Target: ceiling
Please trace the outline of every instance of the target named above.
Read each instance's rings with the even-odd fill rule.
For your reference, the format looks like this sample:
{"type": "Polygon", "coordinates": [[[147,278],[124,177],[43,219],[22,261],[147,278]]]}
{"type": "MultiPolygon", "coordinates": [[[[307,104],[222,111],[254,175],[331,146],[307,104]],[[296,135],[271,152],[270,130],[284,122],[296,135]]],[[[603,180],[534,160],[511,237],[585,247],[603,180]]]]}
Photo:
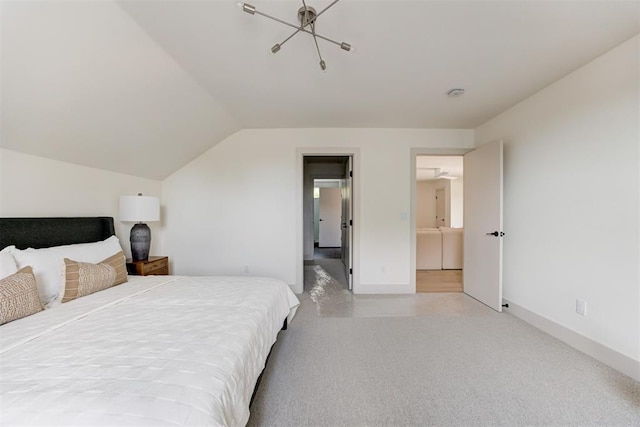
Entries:
{"type": "MultiPolygon", "coordinates": [[[[247,128],[347,127],[474,128],[637,33],[638,28],[638,3],[607,1],[358,1],[342,0],[318,18],[317,31],[331,38],[351,43],[356,50],[346,52],[331,44],[319,41],[328,68],[324,73],[320,69],[312,39],[305,34],[296,35],[275,55],[269,49],[292,33],[291,28],[257,15],[250,15],[238,9],[235,1],[124,1],[118,3],[155,40],[187,70],[247,128]],[[450,99],[445,94],[450,88],[466,89],[464,97],[450,99]]],[[[302,1],[251,1],[258,10],[294,23],[302,1]]],[[[331,2],[310,0],[307,4],[320,10],[331,2]]]]}
{"type": "MultiPolygon", "coordinates": [[[[2,147],[95,167],[157,179],[164,178],[234,132],[246,128],[359,127],[370,128],[474,128],[638,33],[639,1],[413,1],[391,0],[369,1],[341,0],[318,19],[317,30],[322,35],[352,44],[356,50],[348,53],[329,43],[319,41],[328,70],[321,72],[312,39],[305,34],[295,36],[275,55],[269,48],[291,34],[290,28],[260,16],[243,13],[233,0],[131,0],[90,2],[2,0],[2,147]],[[457,99],[445,96],[450,88],[464,88],[466,93],[457,99]]],[[[253,1],[257,9],[293,23],[302,1],[253,1]]],[[[307,2],[319,10],[329,5],[329,0],[307,2]]]]}
{"type": "Polygon", "coordinates": [[[440,169],[444,172],[447,172],[447,176],[459,178],[463,178],[463,156],[416,156],[416,181],[434,180],[436,179],[434,169],[440,169]]]}

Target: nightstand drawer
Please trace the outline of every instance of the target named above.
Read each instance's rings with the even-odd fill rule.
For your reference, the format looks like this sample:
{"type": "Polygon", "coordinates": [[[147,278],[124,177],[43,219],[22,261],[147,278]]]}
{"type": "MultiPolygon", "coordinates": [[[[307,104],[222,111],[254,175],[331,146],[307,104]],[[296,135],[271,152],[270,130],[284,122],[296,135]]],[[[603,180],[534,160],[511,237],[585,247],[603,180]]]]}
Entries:
{"type": "Polygon", "coordinates": [[[142,268],[143,274],[168,274],[168,258],[163,258],[157,260],[144,263],[142,268]],[[161,273],[160,270],[167,270],[167,272],[161,273]]]}
{"type": "Polygon", "coordinates": [[[169,275],[169,264],[168,257],[155,257],[151,257],[147,260],[133,262],[128,259],[127,266],[128,273],[134,275],[169,275]]]}

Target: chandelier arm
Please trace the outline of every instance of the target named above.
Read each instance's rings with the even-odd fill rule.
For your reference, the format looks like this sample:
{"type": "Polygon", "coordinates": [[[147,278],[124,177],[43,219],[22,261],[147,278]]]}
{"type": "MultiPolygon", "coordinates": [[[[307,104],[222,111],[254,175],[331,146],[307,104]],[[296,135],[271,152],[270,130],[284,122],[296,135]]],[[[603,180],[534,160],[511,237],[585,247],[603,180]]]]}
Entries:
{"type": "Polygon", "coordinates": [[[283,45],[289,40],[301,31],[302,30],[298,29],[280,43],[278,44],[281,46],[283,45]]]}
{"type": "Polygon", "coordinates": [[[314,21],[318,19],[317,18],[334,5],[340,0],[335,0],[325,8],[318,13],[314,19],[314,21]]]}
{"type": "Polygon", "coordinates": [[[309,32],[307,33],[311,34],[309,31],[305,30],[300,26],[296,25],[290,23],[275,17],[264,13],[257,10],[256,9],[254,13],[265,17],[281,23],[296,29],[300,31],[309,32]]]}
{"type": "MultiPolygon", "coordinates": [[[[301,26],[298,26],[285,21],[257,10],[254,10],[254,14],[257,14],[273,20],[277,22],[281,23],[287,26],[294,28],[300,32],[303,32],[311,35],[315,35],[312,32],[301,26]]],[[[326,41],[330,42],[342,47],[342,43],[336,41],[316,33],[315,36],[326,41]]]]}
{"type": "Polygon", "coordinates": [[[341,46],[341,43],[326,37],[316,33],[311,32],[305,29],[301,29],[300,31],[304,32],[313,36],[324,40],[330,42],[339,46],[341,46]]]}
{"type": "Polygon", "coordinates": [[[315,32],[315,22],[311,22],[310,25],[312,31],[312,35],[320,61],[320,65],[323,70],[327,67],[326,66],[321,54],[318,44],[317,39],[315,32]]]}

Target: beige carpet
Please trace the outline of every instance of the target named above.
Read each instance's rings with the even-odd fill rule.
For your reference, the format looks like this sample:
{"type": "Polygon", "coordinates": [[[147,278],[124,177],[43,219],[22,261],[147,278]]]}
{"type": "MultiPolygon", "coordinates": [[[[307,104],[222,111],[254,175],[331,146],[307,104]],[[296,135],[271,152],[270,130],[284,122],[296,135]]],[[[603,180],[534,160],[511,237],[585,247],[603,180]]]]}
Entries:
{"type": "Polygon", "coordinates": [[[251,426],[528,426],[640,426],[640,384],[521,321],[508,313],[496,313],[463,294],[426,294],[407,296],[361,296],[344,293],[335,285],[334,292],[326,292],[315,302],[308,293],[303,294],[301,308],[287,331],[281,331],[251,410],[251,426]],[[385,300],[394,308],[385,310],[385,300]]]}

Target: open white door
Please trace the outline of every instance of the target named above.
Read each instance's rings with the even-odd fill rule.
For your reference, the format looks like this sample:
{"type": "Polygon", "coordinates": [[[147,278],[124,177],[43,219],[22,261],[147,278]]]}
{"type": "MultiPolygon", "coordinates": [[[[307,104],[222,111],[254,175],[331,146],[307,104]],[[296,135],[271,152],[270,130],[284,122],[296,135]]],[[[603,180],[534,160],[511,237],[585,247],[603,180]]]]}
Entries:
{"type": "Polygon", "coordinates": [[[502,276],[503,196],[503,141],[497,141],[482,146],[464,155],[464,245],[463,280],[464,292],[497,311],[502,312],[502,276]]]}
{"type": "Polygon", "coordinates": [[[342,180],[342,209],[343,207],[341,229],[342,227],[342,260],[345,270],[345,274],[348,284],[348,289],[352,290],[353,286],[352,277],[352,267],[353,263],[352,254],[352,228],[353,210],[352,191],[353,187],[352,170],[352,157],[349,156],[346,170],[345,171],[345,179],[342,180]]]}

